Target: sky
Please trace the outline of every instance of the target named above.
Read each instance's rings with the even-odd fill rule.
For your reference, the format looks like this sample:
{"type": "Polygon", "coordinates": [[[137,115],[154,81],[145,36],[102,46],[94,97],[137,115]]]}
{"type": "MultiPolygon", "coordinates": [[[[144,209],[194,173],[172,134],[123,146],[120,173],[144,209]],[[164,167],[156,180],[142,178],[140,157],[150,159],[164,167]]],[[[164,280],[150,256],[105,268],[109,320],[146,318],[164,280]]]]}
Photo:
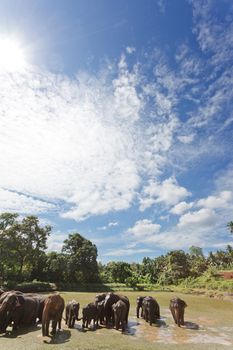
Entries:
{"type": "Polygon", "coordinates": [[[233,238],[226,226],[233,218],[233,98],[233,2],[229,0],[176,0],[59,0],[1,0],[0,7],[0,212],[17,212],[20,216],[37,215],[42,225],[49,224],[54,228],[48,240],[48,250],[60,250],[63,242],[70,233],[78,232],[98,246],[98,258],[101,262],[116,261],[141,262],[144,257],[155,257],[175,249],[187,250],[193,245],[201,247],[205,254],[233,243],[233,238]]]}

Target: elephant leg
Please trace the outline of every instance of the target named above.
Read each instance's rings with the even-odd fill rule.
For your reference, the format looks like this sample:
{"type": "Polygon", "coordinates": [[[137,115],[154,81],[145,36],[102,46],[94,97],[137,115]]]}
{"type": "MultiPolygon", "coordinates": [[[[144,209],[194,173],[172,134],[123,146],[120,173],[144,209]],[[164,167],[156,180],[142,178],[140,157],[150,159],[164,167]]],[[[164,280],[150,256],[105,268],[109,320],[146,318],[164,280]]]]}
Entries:
{"type": "Polygon", "coordinates": [[[180,326],[180,311],[177,307],[175,310],[175,314],[177,322],[176,322],[179,328],[180,326]]]}
{"type": "Polygon", "coordinates": [[[58,320],[58,329],[61,329],[62,316],[62,314],[58,320]]]}
{"type": "Polygon", "coordinates": [[[119,322],[118,317],[115,317],[115,325],[117,331],[119,328],[119,322]]]}
{"type": "Polygon", "coordinates": [[[49,336],[49,323],[50,323],[48,319],[45,324],[45,332],[44,336],[49,336]]]}
{"type": "Polygon", "coordinates": [[[139,318],[139,308],[140,310],[139,306],[137,306],[136,311],[137,318],[139,318]]]}
{"type": "Polygon", "coordinates": [[[20,320],[18,315],[14,314],[13,319],[13,331],[16,331],[20,323],[20,320]]]}
{"type": "Polygon", "coordinates": [[[56,334],[57,322],[57,320],[53,320],[52,323],[52,330],[51,334],[54,335],[56,334]]]}
{"type": "Polygon", "coordinates": [[[68,328],[71,328],[71,324],[72,320],[71,315],[69,315],[68,322],[68,328]]]}
{"type": "Polygon", "coordinates": [[[122,320],[121,324],[122,328],[122,332],[125,332],[126,328],[125,320],[122,320]]]}
{"type": "Polygon", "coordinates": [[[65,322],[66,326],[68,323],[69,316],[67,312],[66,311],[65,322]]]}
{"type": "Polygon", "coordinates": [[[175,323],[177,324],[177,322],[174,308],[172,306],[170,309],[171,312],[175,323]]]}
{"type": "Polygon", "coordinates": [[[145,319],[147,323],[148,321],[148,310],[146,308],[145,315],[145,319]]]}
{"type": "Polygon", "coordinates": [[[183,325],[184,325],[184,309],[180,310],[180,324],[183,325]]]}
{"type": "Polygon", "coordinates": [[[128,320],[129,308],[127,308],[126,317],[125,315],[125,320],[126,324],[128,324],[128,320]]]}
{"type": "Polygon", "coordinates": [[[73,317],[71,321],[71,328],[73,328],[75,323],[75,317],[73,317]]]}
{"type": "Polygon", "coordinates": [[[151,327],[152,325],[152,324],[154,321],[154,316],[152,312],[153,311],[150,311],[149,316],[149,323],[151,327]]]}

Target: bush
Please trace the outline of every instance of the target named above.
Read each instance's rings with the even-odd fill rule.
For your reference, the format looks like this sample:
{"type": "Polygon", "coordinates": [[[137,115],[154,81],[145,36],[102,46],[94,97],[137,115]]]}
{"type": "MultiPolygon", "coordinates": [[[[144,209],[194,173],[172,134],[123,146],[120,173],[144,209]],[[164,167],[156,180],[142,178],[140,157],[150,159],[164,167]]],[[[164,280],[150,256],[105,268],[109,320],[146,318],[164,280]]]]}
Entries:
{"type": "Polygon", "coordinates": [[[3,286],[10,290],[12,289],[21,291],[22,292],[28,293],[47,292],[51,292],[57,289],[57,287],[54,283],[42,282],[38,281],[26,282],[19,283],[11,281],[9,281],[3,286]]]}

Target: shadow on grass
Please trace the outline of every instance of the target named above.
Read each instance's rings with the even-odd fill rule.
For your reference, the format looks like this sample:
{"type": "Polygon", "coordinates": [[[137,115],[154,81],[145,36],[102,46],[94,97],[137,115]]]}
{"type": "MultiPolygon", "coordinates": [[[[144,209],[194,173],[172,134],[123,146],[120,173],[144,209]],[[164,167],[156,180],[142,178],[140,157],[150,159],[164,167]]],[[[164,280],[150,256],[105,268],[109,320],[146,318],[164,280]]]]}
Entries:
{"type": "Polygon", "coordinates": [[[93,325],[89,325],[87,329],[86,327],[84,328],[81,326],[77,326],[73,328],[82,333],[90,332],[93,332],[103,328],[105,328],[105,327],[98,325],[98,327],[93,325]]]}
{"type": "Polygon", "coordinates": [[[47,344],[61,344],[65,343],[69,341],[71,336],[71,332],[68,330],[58,330],[54,336],[50,337],[46,337],[47,339],[44,339],[43,342],[47,344]],[[48,338],[50,340],[47,340],[48,338]]]}
{"type": "Polygon", "coordinates": [[[0,334],[0,339],[1,337],[8,338],[14,338],[21,337],[23,335],[33,332],[37,331],[42,328],[37,326],[38,325],[35,325],[31,326],[22,326],[17,330],[14,331],[12,330],[7,329],[6,333],[0,334]]]}

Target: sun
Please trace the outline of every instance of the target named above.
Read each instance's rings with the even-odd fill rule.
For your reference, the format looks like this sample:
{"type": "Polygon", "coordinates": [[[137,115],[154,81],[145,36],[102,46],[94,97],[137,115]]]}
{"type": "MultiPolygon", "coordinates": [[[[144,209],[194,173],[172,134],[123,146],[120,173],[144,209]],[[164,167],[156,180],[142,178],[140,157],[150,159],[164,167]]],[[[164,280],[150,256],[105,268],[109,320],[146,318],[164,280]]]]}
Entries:
{"type": "Polygon", "coordinates": [[[24,69],[26,65],[26,59],[24,50],[22,46],[15,38],[0,37],[0,71],[11,72],[16,71],[20,71],[24,69]]]}

